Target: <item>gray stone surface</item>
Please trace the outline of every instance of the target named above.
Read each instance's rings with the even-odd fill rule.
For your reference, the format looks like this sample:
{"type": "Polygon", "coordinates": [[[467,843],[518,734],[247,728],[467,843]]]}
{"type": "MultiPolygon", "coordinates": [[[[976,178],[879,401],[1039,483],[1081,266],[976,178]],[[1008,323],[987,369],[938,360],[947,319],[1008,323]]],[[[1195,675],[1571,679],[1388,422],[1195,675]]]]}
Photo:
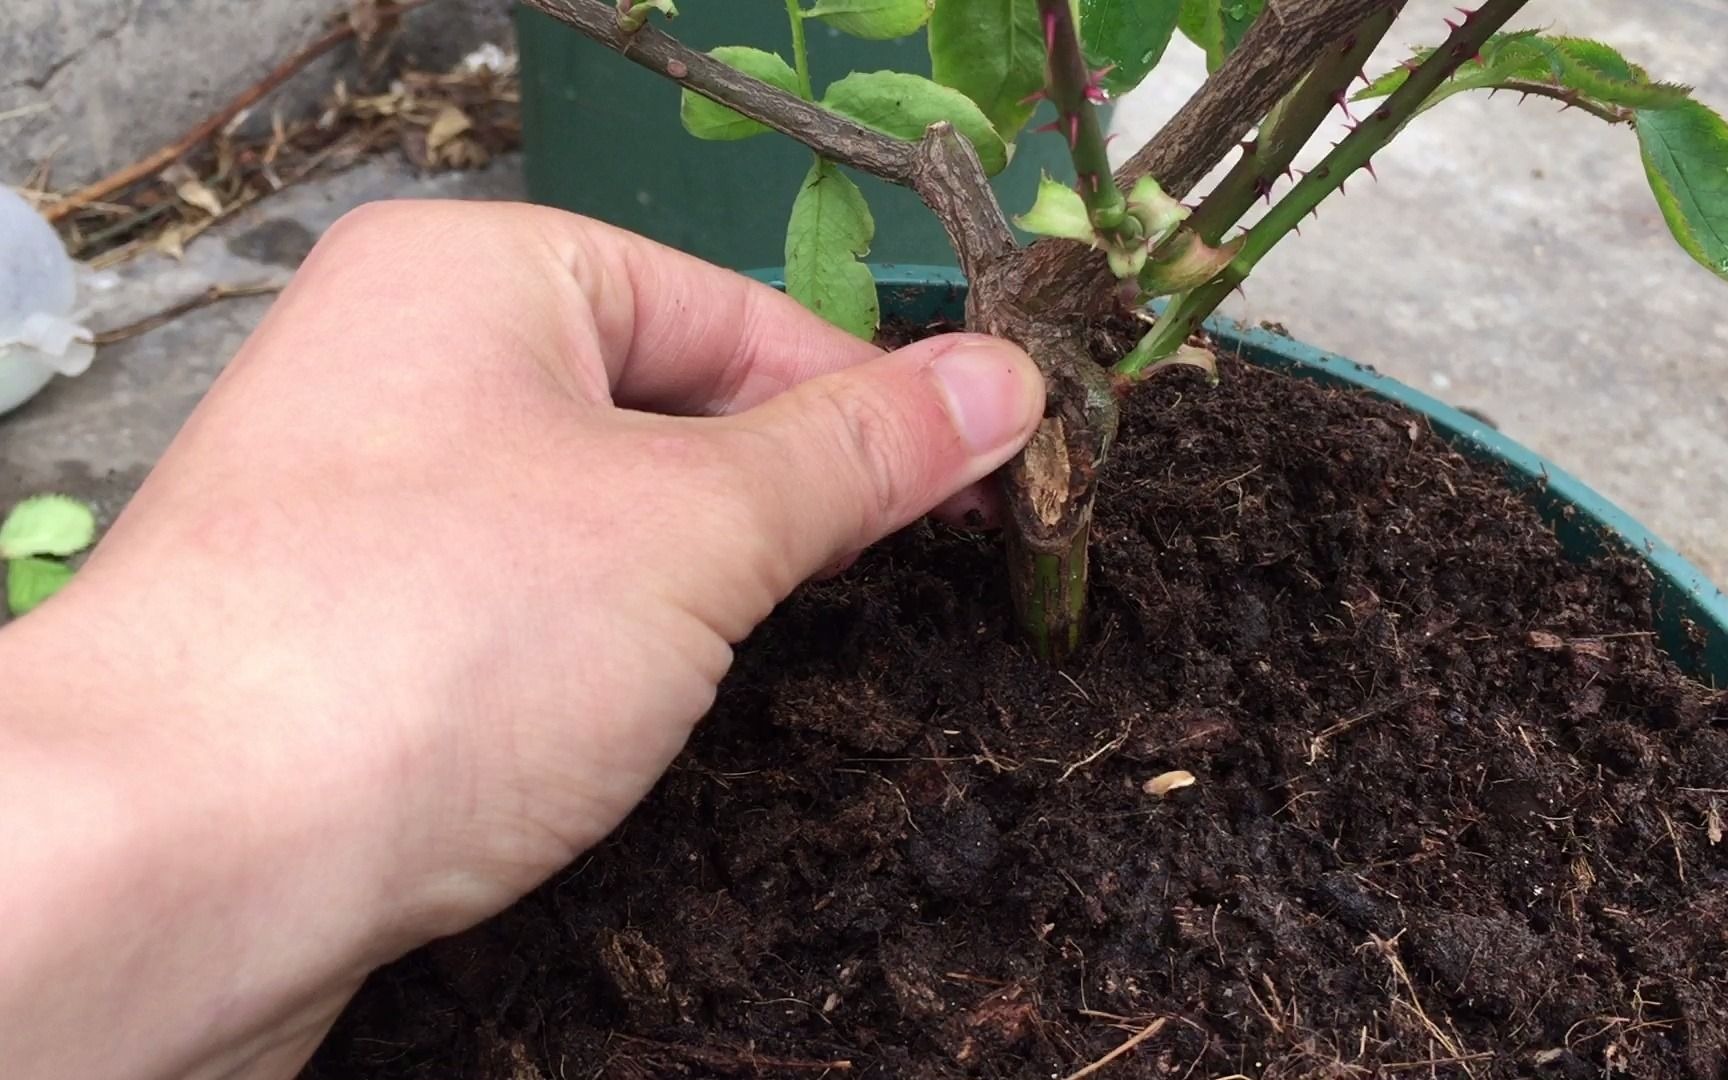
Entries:
{"type": "MultiPolygon", "coordinates": [[[[124,165],[173,140],[298,49],[318,37],[344,5],[340,0],[6,0],[0,4],[0,182],[21,183],[39,162],[51,159],[55,184],[70,188],[124,165]]],[[[435,68],[448,65],[482,41],[504,42],[509,35],[507,0],[436,0],[406,17],[399,55],[435,68]]],[[[339,68],[354,74],[353,48],[346,47],[284,88],[268,105],[293,116],[326,93],[339,68]]]]}
{"type": "MultiPolygon", "coordinates": [[[[267,297],[231,299],[194,311],[152,332],[100,349],[91,370],[77,379],[56,379],[35,399],[0,420],[0,509],[35,491],[61,490],[96,499],[106,522],[131,494],[219,372],[262,317],[271,300],[267,297]]],[[[504,159],[479,172],[417,177],[397,159],[385,157],[313,184],[292,187],[189,244],[182,262],[151,254],[88,280],[89,324],[99,330],[128,325],[216,286],[240,287],[285,282],[316,236],[350,208],[372,200],[409,197],[498,199],[520,197],[520,159],[504,159]]]]}
{"type": "MultiPolygon", "coordinates": [[[[1477,95],[1454,99],[1418,120],[1376,161],[1379,183],[1361,177],[1265,262],[1226,311],[1239,319],[1280,321],[1299,339],[1341,352],[1452,403],[1482,410],[1508,434],[1578,475],[1688,555],[1716,582],[1728,582],[1728,285],[1689,260],[1670,238],[1648,190],[1631,133],[1546,102],[1477,95]]],[[[1695,84],[1701,98],[1728,112],[1728,0],[1666,0],[1658,5],[1609,0],[1535,0],[1517,25],[1541,25],[1611,41],[1659,77],[1695,84]]],[[[1132,148],[1178,107],[1205,74],[1196,52],[1176,49],[1154,78],[1119,106],[1117,147],[1132,148]]],[[[1403,45],[1439,40],[1452,5],[1436,0],[1413,0],[1375,71],[1407,55],[1403,45]]]]}

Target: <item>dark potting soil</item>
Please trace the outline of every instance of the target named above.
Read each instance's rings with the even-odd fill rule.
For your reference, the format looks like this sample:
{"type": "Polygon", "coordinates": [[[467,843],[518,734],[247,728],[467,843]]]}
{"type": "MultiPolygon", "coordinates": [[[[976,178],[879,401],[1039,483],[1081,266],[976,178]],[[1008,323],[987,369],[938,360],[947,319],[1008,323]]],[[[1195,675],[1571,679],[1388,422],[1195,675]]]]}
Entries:
{"type": "Polygon", "coordinates": [[[371,979],[307,1073],[317,1079],[573,1080],[662,1077],[1064,1078],[1139,1040],[1087,1076],[1728,1078],[1728,697],[1685,679],[1654,645],[1648,574],[1631,558],[1567,563],[1550,532],[1493,472],[1450,452],[1418,418],[1370,399],[1226,362],[1216,389],[1184,369],[1133,395],[1097,510],[1092,645],[1069,671],[1042,670],[1014,641],[996,541],[925,525],[882,543],[840,579],[806,586],[747,642],[714,710],[658,789],[610,840],[496,920],[408,957],[371,979]],[[1145,785],[1179,769],[1194,780],[1159,797],[1145,785]]]}

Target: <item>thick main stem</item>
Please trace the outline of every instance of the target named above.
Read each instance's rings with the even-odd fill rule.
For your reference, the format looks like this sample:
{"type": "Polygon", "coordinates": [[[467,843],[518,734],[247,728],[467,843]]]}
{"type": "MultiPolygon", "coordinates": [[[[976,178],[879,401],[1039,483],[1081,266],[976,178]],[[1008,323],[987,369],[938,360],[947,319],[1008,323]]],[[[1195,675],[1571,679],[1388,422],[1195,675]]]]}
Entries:
{"type": "Polygon", "coordinates": [[[1249,230],[1238,253],[1222,275],[1177,299],[1159,320],[1149,338],[1113,370],[1121,377],[1134,378],[1178,349],[1249,274],[1264,256],[1354,173],[1368,166],[1371,160],[1421,108],[1430,95],[1462,65],[1477,56],[1484,43],[1528,2],[1524,0],[1491,0],[1467,16],[1442,45],[1390,97],[1365,118],[1249,230]]]}

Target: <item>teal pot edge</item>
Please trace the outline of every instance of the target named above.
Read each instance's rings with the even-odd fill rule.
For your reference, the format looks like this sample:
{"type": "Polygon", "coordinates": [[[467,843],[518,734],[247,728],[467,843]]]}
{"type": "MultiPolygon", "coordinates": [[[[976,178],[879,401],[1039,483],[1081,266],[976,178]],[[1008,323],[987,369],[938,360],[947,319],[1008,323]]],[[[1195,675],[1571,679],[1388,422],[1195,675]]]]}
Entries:
{"type": "MultiPolygon", "coordinates": [[[[1728,597],[1683,556],[1618,507],[1564,469],[1475,418],[1367,366],[1283,336],[1216,317],[1206,325],[1216,341],[1255,365],[1334,385],[1362,389],[1423,416],[1440,435],[1467,456],[1500,464],[1513,487],[1527,497],[1550,523],[1568,554],[1581,560],[1612,546],[1641,556],[1655,579],[1658,625],[1664,647],[1686,670],[1719,686],[1728,685],[1728,597]]],[[[882,264],[874,266],[883,314],[918,321],[940,318],[963,318],[967,282],[956,269],[933,266],[882,264]]],[[[783,286],[779,267],[751,272],[755,279],[783,286]]]]}

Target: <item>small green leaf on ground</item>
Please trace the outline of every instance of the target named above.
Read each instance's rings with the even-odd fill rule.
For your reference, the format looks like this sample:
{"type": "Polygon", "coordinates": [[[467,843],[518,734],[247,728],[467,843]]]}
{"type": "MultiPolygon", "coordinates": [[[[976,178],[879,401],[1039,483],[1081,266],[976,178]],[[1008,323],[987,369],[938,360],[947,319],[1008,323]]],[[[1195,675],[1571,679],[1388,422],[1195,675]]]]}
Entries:
{"type": "Polygon", "coordinates": [[[946,120],[973,144],[986,173],[993,176],[1007,166],[1008,148],[979,107],[963,93],[917,75],[890,71],[854,73],[830,85],[821,104],[872,129],[906,140],[919,140],[931,124],[946,120]]]}
{"type": "Polygon", "coordinates": [[[25,499],[16,506],[0,525],[0,559],[12,560],[44,555],[65,556],[74,554],[89,546],[95,536],[96,526],[93,513],[85,504],[64,495],[41,495],[25,499]]]}
{"type": "Polygon", "coordinates": [[[873,337],[880,313],[875,284],[868,267],[860,260],[869,253],[875,223],[863,196],[855,184],[833,164],[819,159],[807,174],[795,201],[788,227],[785,251],[787,292],[795,299],[833,324],[867,341],[873,337]]]}
{"type": "Polygon", "coordinates": [[[1046,175],[1041,179],[1034,204],[1028,212],[1015,218],[1015,224],[1024,231],[1042,236],[1068,239],[1097,247],[1098,238],[1090,220],[1087,208],[1082,197],[1070,187],[1046,175]]]}
{"type": "Polygon", "coordinates": [[[74,576],[71,568],[56,560],[30,557],[10,560],[6,564],[8,608],[13,616],[25,615],[62,588],[74,576]]]}
{"type": "Polygon", "coordinates": [[[936,82],[963,92],[978,105],[1003,139],[1011,142],[1036,108],[1027,99],[1045,85],[1045,49],[1036,0],[945,0],[936,6],[930,22],[929,41],[933,76],[936,82]]]}
{"type": "MultiPolygon", "coordinates": [[[[738,140],[767,132],[770,128],[686,89],[681,95],[680,118],[686,130],[698,138],[720,141],[738,140]]],[[[793,68],[779,55],[748,46],[722,46],[712,50],[709,55],[735,69],[795,95],[799,93],[798,78],[793,68]]]]}
{"type": "Polygon", "coordinates": [[[1159,63],[1175,31],[1183,5],[1182,0],[1081,0],[1081,36],[1089,62],[1097,68],[1111,67],[1103,79],[1103,86],[1112,93],[1125,93],[1139,84],[1159,63]]]}
{"type": "Polygon", "coordinates": [[[821,18],[844,33],[865,39],[882,40],[902,37],[914,33],[929,21],[935,0],[819,0],[805,12],[806,16],[821,18]]]}
{"type": "Polygon", "coordinates": [[[1704,105],[1689,100],[1681,105],[1659,109],[1640,109],[1636,114],[1636,127],[1646,171],[1661,211],[1676,239],[1693,258],[1719,276],[1728,278],[1728,123],[1704,105]]]}

